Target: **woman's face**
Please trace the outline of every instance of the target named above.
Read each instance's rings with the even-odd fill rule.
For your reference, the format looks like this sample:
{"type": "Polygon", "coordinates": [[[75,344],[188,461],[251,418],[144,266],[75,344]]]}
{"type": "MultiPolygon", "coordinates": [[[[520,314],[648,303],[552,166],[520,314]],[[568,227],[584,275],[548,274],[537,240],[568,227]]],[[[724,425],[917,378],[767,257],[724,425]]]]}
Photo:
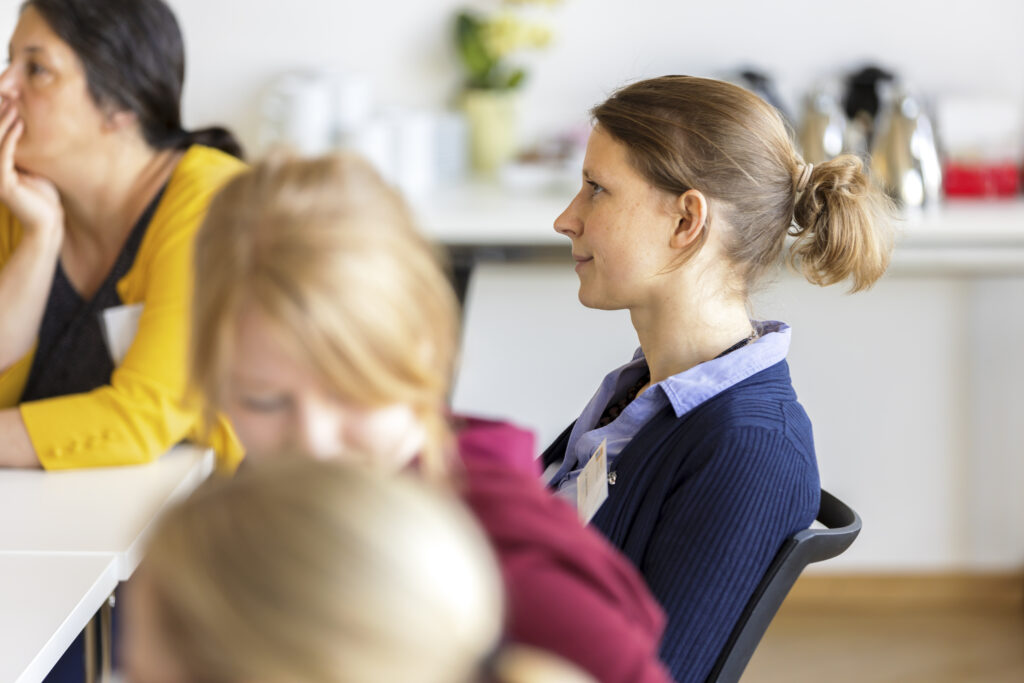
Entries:
{"type": "Polygon", "coordinates": [[[9,44],[9,63],[0,76],[0,97],[6,106],[14,106],[24,124],[24,131],[16,149],[15,162],[19,168],[43,174],[57,162],[82,153],[103,129],[106,118],[89,93],[83,67],[71,48],[57,36],[39,13],[31,6],[22,12],[9,44]]]}
{"type": "Polygon", "coordinates": [[[603,309],[619,309],[640,306],[658,297],[657,275],[664,272],[676,254],[669,246],[669,241],[680,220],[671,195],[652,186],[629,163],[626,147],[597,126],[589,137],[584,163],[582,189],[554,223],[555,230],[571,239],[576,271],[580,280],[579,299],[585,306],[603,309]]]}
{"type": "Polygon", "coordinates": [[[345,457],[370,458],[374,465],[397,470],[408,464],[423,448],[425,436],[424,428],[409,406],[400,404],[379,408],[359,406],[343,399],[326,385],[309,364],[296,359],[292,347],[283,341],[279,328],[253,307],[246,307],[241,314],[228,367],[228,385],[223,393],[225,403],[223,407],[246,450],[247,458],[257,460],[284,454],[297,454],[318,459],[345,457]]]}

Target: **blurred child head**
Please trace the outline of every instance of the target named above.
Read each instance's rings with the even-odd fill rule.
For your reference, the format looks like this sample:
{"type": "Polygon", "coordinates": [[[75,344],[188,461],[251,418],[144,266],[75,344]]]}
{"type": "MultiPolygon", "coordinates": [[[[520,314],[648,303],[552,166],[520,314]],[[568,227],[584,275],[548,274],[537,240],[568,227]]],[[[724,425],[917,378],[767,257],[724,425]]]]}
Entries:
{"type": "Polygon", "coordinates": [[[280,681],[319,683],[350,681],[457,682],[474,680],[497,644],[502,624],[501,586],[497,566],[482,532],[457,501],[406,477],[396,477],[346,464],[288,460],[244,471],[232,479],[211,481],[161,520],[126,599],[126,672],[133,683],[280,681]]]}
{"type": "Polygon", "coordinates": [[[398,195],[358,156],[340,155],[308,160],[278,155],[263,161],[229,183],[213,202],[197,241],[191,379],[213,408],[228,414],[250,458],[288,451],[326,459],[351,450],[364,453],[376,463],[397,470],[418,454],[427,473],[442,472],[450,438],[444,415],[456,349],[458,305],[432,246],[414,229],[408,210],[398,195]]]}

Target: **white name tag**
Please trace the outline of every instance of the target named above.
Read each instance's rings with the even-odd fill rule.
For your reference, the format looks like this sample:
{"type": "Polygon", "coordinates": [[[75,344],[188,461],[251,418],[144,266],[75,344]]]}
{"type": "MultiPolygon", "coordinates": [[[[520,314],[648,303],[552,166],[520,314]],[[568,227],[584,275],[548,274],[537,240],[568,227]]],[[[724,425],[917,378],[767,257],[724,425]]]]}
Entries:
{"type": "Polygon", "coordinates": [[[587,525],[608,496],[608,485],[606,439],[600,443],[589,460],[580,473],[577,480],[577,511],[582,522],[587,525]]]}
{"type": "Polygon", "coordinates": [[[124,305],[105,309],[102,313],[102,326],[105,340],[111,357],[115,366],[120,366],[137,333],[138,324],[143,308],[143,303],[124,305]]]}

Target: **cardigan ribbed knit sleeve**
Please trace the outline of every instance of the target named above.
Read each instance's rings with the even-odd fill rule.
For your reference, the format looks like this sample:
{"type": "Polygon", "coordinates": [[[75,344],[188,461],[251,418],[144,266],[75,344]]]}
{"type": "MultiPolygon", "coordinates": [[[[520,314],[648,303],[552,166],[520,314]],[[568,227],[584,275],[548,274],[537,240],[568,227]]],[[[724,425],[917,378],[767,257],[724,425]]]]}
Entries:
{"type": "Polygon", "coordinates": [[[746,426],[711,435],[692,454],[704,463],[681,480],[664,503],[640,567],[652,592],[669,615],[660,655],[677,681],[703,681],[720,653],[743,608],[786,537],[810,524],[818,505],[817,472],[813,462],[800,454],[785,434],[776,429],[746,426]]]}

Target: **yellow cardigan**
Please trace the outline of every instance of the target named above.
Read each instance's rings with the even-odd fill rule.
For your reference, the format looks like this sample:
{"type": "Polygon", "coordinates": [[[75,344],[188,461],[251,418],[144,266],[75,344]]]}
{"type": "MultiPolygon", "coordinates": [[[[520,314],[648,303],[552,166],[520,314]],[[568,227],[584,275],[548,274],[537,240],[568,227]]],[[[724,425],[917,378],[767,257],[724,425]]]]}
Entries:
{"type": "MultiPolygon", "coordinates": [[[[201,438],[199,409],[185,403],[187,356],[193,275],[193,240],[214,194],[227,181],[246,167],[240,160],[208,147],[194,146],[187,150],[177,165],[147,229],[132,268],[116,285],[123,304],[143,303],[137,333],[121,365],[114,370],[109,384],[89,392],[19,404],[20,412],[40,462],[47,470],[149,463],[182,439],[206,442],[216,450],[221,468],[233,469],[243,452],[227,421],[222,417],[205,438],[201,438]]],[[[0,375],[0,408],[16,407],[27,382],[35,348],[0,375]]],[[[21,239],[22,228],[6,207],[0,204],[0,269],[4,265],[21,239]]]]}

